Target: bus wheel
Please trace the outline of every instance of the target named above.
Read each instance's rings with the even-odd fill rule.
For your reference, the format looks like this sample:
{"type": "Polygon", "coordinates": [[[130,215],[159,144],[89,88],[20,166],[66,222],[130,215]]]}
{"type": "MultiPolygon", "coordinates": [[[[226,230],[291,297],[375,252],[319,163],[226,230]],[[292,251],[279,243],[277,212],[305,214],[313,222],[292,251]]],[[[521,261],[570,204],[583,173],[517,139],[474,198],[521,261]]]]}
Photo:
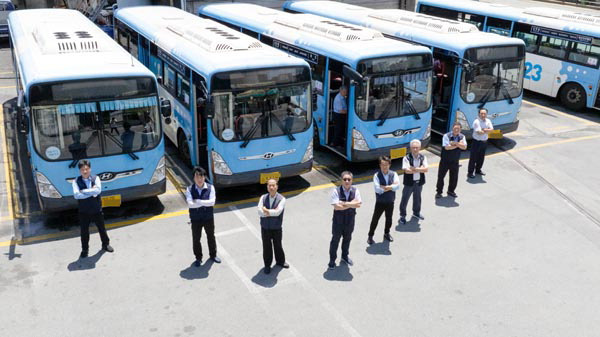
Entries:
{"type": "Polygon", "coordinates": [[[313,149],[317,149],[320,148],[320,140],[318,130],[318,126],[313,121],[314,125],[313,130],[314,130],[313,135],[313,149]]]}
{"type": "Polygon", "coordinates": [[[560,95],[560,99],[564,106],[572,110],[579,110],[585,107],[586,103],[586,94],[583,88],[579,84],[573,83],[567,83],[561,90],[560,95]]]}
{"type": "Polygon", "coordinates": [[[178,151],[180,156],[188,166],[191,166],[191,159],[189,147],[188,142],[186,141],[184,133],[180,131],[178,134],[178,151]]]}

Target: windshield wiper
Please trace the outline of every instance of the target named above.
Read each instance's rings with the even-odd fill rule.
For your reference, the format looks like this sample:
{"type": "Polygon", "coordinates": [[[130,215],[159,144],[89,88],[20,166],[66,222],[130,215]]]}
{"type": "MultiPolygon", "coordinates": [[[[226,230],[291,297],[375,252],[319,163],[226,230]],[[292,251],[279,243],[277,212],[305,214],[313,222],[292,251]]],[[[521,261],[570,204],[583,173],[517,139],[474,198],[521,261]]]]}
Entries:
{"type": "Polygon", "coordinates": [[[240,146],[240,148],[244,148],[249,144],[250,140],[250,139],[254,134],[258,128],[258,127],[262,121],[265,117],[265,115],[260,115],[256,120],[253,126],[243,138],[243,142],[240,146]]]}
{"type": "Polygon", "coordinates": [[[285,127],[279,118],[278,118],[274,115],[271,116],[271,117],[275,122],[280,129],[287,135],[291,142],[296,140],[289,129],[285,127]]]}
{"type": "MultiPolygon", "coordinates": [[[[384,109],[384,112],[380,115],[379,122],[376,126],[381,126],[384,124],[392,110],[390,107],[393,102],[396,106],[396,111],[398,111],[398,98],[400,95],[400,90],[399,92],[400,87],[402,88],[402,92],[404,92],[404,86],[402,81],[399,81],[399,85],[396,88],[396,92],[395,99],[391,100],[386,106],[384,109]]],[[[404,102],[404,97],[402,94],[402,102],[400,106],[403,106],[404,102]]]]}
{"type": "Polygon", "coordinates": [[[408,93],[405,100],[405,103],[408,108],[410,114],[413,114],[415,117],[415,119],[420,120],[421,118],[419,115],[419,114],[414,106],[410,93],[408,93]]]}

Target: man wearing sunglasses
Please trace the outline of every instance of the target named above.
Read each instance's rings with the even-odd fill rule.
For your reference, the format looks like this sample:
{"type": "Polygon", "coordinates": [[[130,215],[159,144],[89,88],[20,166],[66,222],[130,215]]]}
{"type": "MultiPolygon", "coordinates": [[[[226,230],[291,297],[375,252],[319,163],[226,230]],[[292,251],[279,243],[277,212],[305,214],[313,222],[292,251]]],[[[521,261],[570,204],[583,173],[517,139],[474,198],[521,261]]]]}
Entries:
{"type": "Polygon", "coordinates": [[[329,269],[334,269],[340,239],[342,239],[342,261],[351,267],[353,263],[349,256],[349,247],[355,223],[356,209],[360,207],[362,202],[359,190],[352,185],[353,174],[347,170],[341,173],[342,182],[341,186],[337,187],[332,190],[330,202],[334,209],[332,223],[332,238],[330,244],[330,260],[328,265],[329,269]]]}

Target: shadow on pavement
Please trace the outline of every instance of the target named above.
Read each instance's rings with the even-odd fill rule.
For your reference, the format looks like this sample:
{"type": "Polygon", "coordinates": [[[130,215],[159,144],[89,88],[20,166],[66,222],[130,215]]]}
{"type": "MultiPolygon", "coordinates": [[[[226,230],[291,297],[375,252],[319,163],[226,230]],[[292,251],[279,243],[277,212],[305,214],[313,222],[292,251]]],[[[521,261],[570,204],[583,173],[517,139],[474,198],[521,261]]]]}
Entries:
{"type": "Polygon", "coordinates": [[[277,283],[277,275],[281,272],[282,268],[277,266],[271,268],[271,273],[267,275],[264,272],[264,268],[260,269],[255,276],[253,276],[251,280],[258,285],[266,288],[270,288],[274,287],[277,283]]]}
{"type": "Polygon", "coordinates": [[[389,248],[390,244],[390,242],[386,240],[381,241],[383,242],[377,242],[367,247],[366,250],[367,253],[373,255],[392,255],[392,254],[389,248]]]}
{"type": "Polygon", "coordinates": [[[341,281],[348,282],[353,280],[353,276],[350,272],[350,270],[347,264],[342,262],[340,262],[339,266],[332,270],[327,269],[323,274],[323,276],[326,280],[333,281],[341,281]]]}
{"type": "Polygon", "coordinates": [[[458,207],[459,205],[455,200],[455,199],[456,198],[447,196],[437,199],[435,199],[435,203],[437,207],[438,206],[449,208],[458,207]]]}
{"type": "Polygon", "coordinates": [[[101,249],[95,255],[87,257],[88,258],[79,258],[75,261],[70,263],[67,268],[70,272],[84,270],[88,270],[93,269],[95,268],[97,263],[105,252],[105,251],[101,249]]]}
{"type": "Polygon", "coordinates": [[[467,178],[466,181],[467,183],[474,184],[484,184],[488,182],[483,179],[483,176],[477,174],[476,173],[475,178],[467,178]]]}
{"type": "Polygon", "coordinates": [[[407,216],[408,220],[406,224],[402,224],[399,222],[395,229],[396,231],[401,232],[421,232],[421,229],[420,224],[418,219],[414,217],[410,217],[409,219],[407,216]]]}
{"type": "Polygon", "coordinates": [[[209,276],[209,272],[212,267],[214,263],[210,258],[203,264],[199,267],[194,267],[194,262],[190,264],[187,268],[180,271],[180,277],[189,280],[201,279],[205,279],[209,276]]]}

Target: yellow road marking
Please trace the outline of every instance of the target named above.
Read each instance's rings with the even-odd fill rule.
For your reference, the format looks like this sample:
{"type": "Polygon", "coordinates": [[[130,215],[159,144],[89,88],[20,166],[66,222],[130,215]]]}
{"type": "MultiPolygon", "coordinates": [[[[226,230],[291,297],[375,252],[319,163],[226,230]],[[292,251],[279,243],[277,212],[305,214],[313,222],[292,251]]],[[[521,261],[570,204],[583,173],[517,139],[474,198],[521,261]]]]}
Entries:
{"type": "Polygon", "coordinates": [[[10,74],[14,74],[13,73],[12,71],[7,71],[9,72],[0,72],[0,75],[10,74]]]}
{"type": "Polygon", "coordinates": [[[561,115],[568,118],[578,121],[586,125],[598,125],[598,123],[593,122],[580,117],[574,116],[570,114],[554,109],[535,103],[529,101],[523,100],[525,103],[533,105],[537,107],[545,109],[561,115]]]}
{"type": "Polygon", "coordinates": [[[6,89],[15,88],[14,84],[13,86],[0,86],[0,89],[6,89]]]}
{"type": "Polygon", "coordinates": [[[7,141],[4,122],[4,115],[3,106],[0,105],[0,138],[3,142],[3,146],[2,149],[4,153],[4,161],[3,165],[6,182],[7,208],[8,215],[1,217],[4,218],[8,218],[8,220],[14,220],[13,205],[13,200],[12,181],[12,177],[9,166],[9,162],[7,141]]]}

